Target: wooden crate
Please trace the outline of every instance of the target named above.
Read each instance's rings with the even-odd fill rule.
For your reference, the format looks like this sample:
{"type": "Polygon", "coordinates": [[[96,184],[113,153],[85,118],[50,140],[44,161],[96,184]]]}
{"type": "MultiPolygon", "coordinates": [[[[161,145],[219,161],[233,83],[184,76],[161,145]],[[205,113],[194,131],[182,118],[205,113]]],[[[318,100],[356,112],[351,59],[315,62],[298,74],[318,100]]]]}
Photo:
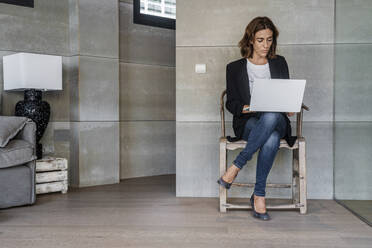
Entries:
{"type": "Polygon", "coordinates": [[[46,157],[36,161],[36,194],[41,194],[53,192],[57,192],[61,191],[63,193],[67,193],[68,187],[68,166],[67,159],[61,158],[46,157]]]}

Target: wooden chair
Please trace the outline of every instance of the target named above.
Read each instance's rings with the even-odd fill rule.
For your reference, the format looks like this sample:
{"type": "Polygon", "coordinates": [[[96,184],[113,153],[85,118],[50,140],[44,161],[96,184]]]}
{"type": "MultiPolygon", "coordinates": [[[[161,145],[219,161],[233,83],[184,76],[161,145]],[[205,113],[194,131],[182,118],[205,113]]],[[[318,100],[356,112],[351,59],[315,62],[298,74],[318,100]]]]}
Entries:
{"type": "MultiPolygon", "coordinates": [[[[302,131],[303,109],[309,111],[309,108],[303,104],[301,110],[297,115],[297,125],[296,129],[297,137],[296,143],[290,148],[284,139],[280,139],[280,148],[286,148],[293,151],[292,170],[293,170],[292,177],[292,184],[267,184],[266,188],[292,188],[292,204],[278,205],[267,205],[266,209],[300,209],[300,214],[306,214],[307,210],[307,200],[306,177],[306,150],[305,139],[302,135],[302,131]]],[[[221,96],[220,103],[221,127],[222,136],[220,139],[220,176],[222,176],[226,171],[227,166],[226,161],[228,150],[233,150],[245,147],[247,141],[241,140],[234,142],[229,142],[226,137],[225,132],[224,96],[226,95],[226,90],[224,90],[221,96]]],[[[247,204],[232,204],[227,202],[227,190],[221,186],[219,188],[219,196],[220,212],[226,212],[227,209],[251,209],[251,206],[247,204]]],[[[254,187],[254,183],[240,183],[234,182],[231,186],[248,187],[254,187]]]]}

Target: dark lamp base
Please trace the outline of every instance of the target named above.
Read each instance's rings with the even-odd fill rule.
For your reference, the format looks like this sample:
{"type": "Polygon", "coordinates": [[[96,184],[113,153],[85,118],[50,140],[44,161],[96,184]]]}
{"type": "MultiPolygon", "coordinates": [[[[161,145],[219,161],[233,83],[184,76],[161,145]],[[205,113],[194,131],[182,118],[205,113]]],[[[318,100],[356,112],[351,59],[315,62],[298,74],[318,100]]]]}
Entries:
{"type": "Polygon", "coordinates": [[[50,113],[50,105],[46,101],[42,101],[42,91],[33,89],[29,89],[24,91],[24,100],[20,101],[16,104],[15,113],[16,116],[23,116],[31,119],[35,122],[37,127],[36,130],[36,154],[38,159],[42,159],[42,144],[39,143],[47,127],[49,121],[50,113]]]}
{"type": "Polygon", "coordinates": [[[42,151],[42,145],[41,143],[37,143],[36,146],[36,153],[37,159],[41,159],[43,154],[42,151]]]}

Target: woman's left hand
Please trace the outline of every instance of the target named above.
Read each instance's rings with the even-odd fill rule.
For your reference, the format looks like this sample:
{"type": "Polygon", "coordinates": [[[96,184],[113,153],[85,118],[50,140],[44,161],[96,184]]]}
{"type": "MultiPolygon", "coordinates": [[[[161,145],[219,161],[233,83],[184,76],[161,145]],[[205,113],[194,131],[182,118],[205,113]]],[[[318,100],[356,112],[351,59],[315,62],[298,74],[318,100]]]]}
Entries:
{"type": "Polygon", "coordinates": [[[292,112],[287,112],[288,117],[290,117],[294,115],[296,113],[292,112]]]}

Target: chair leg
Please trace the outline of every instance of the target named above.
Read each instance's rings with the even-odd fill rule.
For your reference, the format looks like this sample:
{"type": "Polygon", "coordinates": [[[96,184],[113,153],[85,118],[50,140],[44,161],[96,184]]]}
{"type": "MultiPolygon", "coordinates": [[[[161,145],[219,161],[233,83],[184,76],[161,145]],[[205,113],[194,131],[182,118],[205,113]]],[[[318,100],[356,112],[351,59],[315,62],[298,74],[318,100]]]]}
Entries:
{"type": "Polygon", "coordinates": [[[300,194],[299,187],[299,149],[294,149],[293,152],[292,171],[292,203],[295,204],[299,203],[300,202],[299,195],[300,194]]]}
{"type": "MultiPolygon", "coordinates": [[[[226,142],[220,142],[220,177],[222,177],[226,171],[226,154],[227,156],[226,147],[226,142]]],[[[219,196],[220,208],[220,212],[226,212],[226,208],[225,206],[227,199],[227,189],[220,185],[219,188],[219,196]]]]}
{"type": "Polygon", "coordinates": [[[302,214],[306,214],[307,210],[307,190],[306,171],[306,147],[305,142],[306,141],[302,140],[299,143],[299,167],[300,187],[300,205],[301,203],[300,212],[302,214]]]}

